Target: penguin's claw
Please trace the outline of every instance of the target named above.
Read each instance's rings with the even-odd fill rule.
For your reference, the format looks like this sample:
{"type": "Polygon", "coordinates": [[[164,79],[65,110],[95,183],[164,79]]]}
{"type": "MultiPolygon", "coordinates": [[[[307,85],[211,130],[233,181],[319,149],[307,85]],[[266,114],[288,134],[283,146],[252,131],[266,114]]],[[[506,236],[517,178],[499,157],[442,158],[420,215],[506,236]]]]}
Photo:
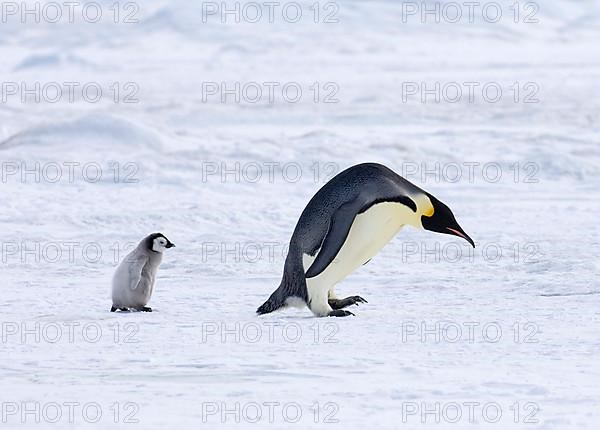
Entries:
{"type": "Polygon", "coordinates": [[[331,317],[339,317],[354,316],[356,315],[351,312],[346,310],[342,310],[338,309],[339,310],[334,310],[329,313],[328,316],[331,317]]]}
{"type": "Polygon", "coordinates": [[[357,305],[360,303],[369,303],[365,299],[359,296],[352,296],[342,299],[329,299],[328,302],[331,308],[335,310],[341,309],[353,305],[357,305]]]}
{"type": "Polygon", "coordinates": [[[368,301],[363,298],[359,296],[352,296],[351,298],[358,306],[358,303],[368,303],[368,301]]]}

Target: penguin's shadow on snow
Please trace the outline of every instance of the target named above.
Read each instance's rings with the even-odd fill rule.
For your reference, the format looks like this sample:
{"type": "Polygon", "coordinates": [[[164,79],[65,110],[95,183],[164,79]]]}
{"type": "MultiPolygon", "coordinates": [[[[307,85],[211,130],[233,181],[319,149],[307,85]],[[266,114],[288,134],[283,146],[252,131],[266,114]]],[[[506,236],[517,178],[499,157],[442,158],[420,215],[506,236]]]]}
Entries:
{"type": "Polygon", "coordinates": [[[117,310],[111,313],[114,315],[123,314],[129,315],[136,314],[148,314],[150,315],[154,313],[160,313],[160,311],[154,308],[153,307],[152,311],[143,311],[134,309],[126,310],[117,310]]]}

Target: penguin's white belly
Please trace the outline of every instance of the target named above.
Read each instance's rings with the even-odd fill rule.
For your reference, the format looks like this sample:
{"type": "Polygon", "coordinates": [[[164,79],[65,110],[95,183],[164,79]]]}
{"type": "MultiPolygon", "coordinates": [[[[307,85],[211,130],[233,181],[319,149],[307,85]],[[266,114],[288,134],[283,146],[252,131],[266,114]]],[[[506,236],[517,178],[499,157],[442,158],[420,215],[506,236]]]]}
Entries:
{"type": "MultiPolygon", "coordinates": [[[[400,203],[385,202],[375,205],[355,218],[345,242],[333,261],[322,273],[315,277],[307,279],[307,287],[310,300],[327,303],[329,292],[335,284],[339,282],[374,256],[394,237],[405,224],[412,223],[415,214],[410,208],[400,203]]],[[[318,254],[314,256],[304,255],[303,264],[306,272],[318,254]]]]}

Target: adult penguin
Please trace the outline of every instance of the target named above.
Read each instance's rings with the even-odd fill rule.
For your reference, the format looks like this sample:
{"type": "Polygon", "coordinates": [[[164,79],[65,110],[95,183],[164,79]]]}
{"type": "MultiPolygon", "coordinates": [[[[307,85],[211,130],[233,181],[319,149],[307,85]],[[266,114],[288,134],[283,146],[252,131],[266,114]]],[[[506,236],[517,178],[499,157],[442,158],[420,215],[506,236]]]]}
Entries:
{"type": "Polygon", "coordinates": [[[316,316],[346,316],[354,314],[342,308],[367,301],[357,295],[337,300],[334,291],[335,285],[374,256],[406,225],[435,232],[457,236],[466,240],[474,247],[474,242],[459,225],[449,207],[430,194],[416,186],[381,164],[367,163],[351,167],[337,175],[320,189],[310,201],[302,213],[292,236],[280,285],[267,301],[257,309],[257,314],[266,314],[286,306],[307,305],[316,316]]]}

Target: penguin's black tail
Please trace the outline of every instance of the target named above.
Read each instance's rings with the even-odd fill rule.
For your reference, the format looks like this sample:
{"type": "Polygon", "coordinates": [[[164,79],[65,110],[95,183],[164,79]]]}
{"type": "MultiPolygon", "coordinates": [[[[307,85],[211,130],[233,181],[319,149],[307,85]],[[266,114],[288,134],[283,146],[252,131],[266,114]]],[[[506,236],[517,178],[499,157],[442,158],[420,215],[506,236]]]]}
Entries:
{"type": "Polygon", "coordinates": [[[281,298],[280,289],[278,288],[269,298],[269,299],[258,308],[256,312],[260,315],[270,313],[284,306],[285,304],[285,300],[281,298]]]}
{"type": "Polygon", "coordinates": [[[302,260],[301,253],[298,258],[292,251],[287,255],[284,271],[280,285],[271,295],[268,300],[259,307],[256,312],[260,315],[267,314],[286,306],[288,298],[298,298],[308,304],[308,293],[306,285],[305,276],[302,264],[302,260]]]}

